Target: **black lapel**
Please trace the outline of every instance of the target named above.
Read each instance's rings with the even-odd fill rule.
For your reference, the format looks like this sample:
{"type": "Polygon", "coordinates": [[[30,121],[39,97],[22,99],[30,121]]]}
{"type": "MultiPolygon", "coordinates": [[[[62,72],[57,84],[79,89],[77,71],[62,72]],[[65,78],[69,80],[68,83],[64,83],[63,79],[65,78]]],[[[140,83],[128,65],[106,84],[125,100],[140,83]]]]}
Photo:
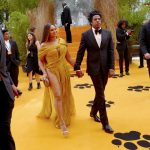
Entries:
{"type": "Polygon", "coordinates": [[[91,44],[92,42],[94,46],[99,49],[99,47],[96,40],[92,29],[90,29],[89,32],[89,37],[88,37],[91,42],[91,44]]]}
{"type": "Polygon", "coordinates": [[[14,41],[10,40],[9,41],[11,48],[11,53],[13,50],[12,45],[13,47],[13,42],[14,41]]]}

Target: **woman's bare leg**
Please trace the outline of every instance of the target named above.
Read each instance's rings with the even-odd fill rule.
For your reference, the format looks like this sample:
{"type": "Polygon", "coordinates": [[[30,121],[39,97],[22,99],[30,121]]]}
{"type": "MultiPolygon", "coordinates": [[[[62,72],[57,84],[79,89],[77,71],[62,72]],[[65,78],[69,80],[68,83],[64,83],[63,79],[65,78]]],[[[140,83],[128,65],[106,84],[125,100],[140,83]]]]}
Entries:
{"type": "Polygon", "coordinates": [[[57,115],[58,115],[59,123],[64,135],[67,135],[68,133],[67,126],[66,128],[65,122],[63,116],[63,109],[62,102],[62,98],[61,94],[62,96],[60,84],[58,80],[55,75],[48,70],[47,71],[48,76],[50,83],[51,87],[52,87],[55,99],[54,104],[55,102],[55,107],[57,115]]]}

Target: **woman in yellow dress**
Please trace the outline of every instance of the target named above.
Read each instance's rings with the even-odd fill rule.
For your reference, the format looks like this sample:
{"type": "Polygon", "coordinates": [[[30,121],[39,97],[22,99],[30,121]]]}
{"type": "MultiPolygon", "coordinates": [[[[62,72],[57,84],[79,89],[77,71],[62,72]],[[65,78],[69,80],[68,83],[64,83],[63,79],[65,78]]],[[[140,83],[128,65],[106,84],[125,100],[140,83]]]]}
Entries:
{"type": "Polygon", "coordinates": [[[42,117],[48,118],[51,116],[53,105],[52,105],[54,102],[54,105],[56,113],[55,121],[56,127],[61,128],[63,133],[63,135],[68,135],[68,131],[67,126],[70,125],[71,119],[71,117],[75,112],[74,100],[71,89],[70,76],[70,74],[68,66],[67,67],[67,62],[73,66],[75,62],[71,57],[67,49],[67,47],[66,43],[63,39],[59,38],[57,38],[57,30],[55,26],[53,25],[48,24],[44,26],[43,37],[41,47],[38,52],[39,62],[40,67],[43,73],[43,79],[44,79],[48,78],[50,85],[49,87],[45,87],[44,97],[42,109],[39,115],[37,116],[42,117]]]}

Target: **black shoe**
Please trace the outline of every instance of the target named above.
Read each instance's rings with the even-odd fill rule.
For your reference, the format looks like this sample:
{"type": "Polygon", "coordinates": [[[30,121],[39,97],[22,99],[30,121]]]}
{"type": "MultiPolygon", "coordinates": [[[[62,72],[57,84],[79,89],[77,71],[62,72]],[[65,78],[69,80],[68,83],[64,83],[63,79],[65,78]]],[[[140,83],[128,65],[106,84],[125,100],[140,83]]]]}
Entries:
{"type": "Polygon", "coordinates": [[[40,83],[41,82],[37,83],[37,89],[40,89],[41,87],[40,83]]]}
{"type": "Polygon", "coordinates": [[[112,134],[114,131],[110,126],[111,125],[107,125],[103,126],[103,128],[107,134],[108,133],[112,134]]]}
{"type": "Polygon", "coordinates": [[[29,86],[28,90],[31,91],[33,87],[31,82],[29,85],[29,86]]]}
{"type": "Polygon", "coordinates": [[[22,90],[21,92],[18,88],[17,91],[19,96],[22,95],[22,90]]]}
{"type": "Polygon", "coordinates": [[[137,68],[142,68],[145,67],[141,65],[137,68]]]}
{"type": "Polygon", "coordinates": [[[128,72],[126,72],[126,75],[130,75],[130,73],[128,72]]]}
{"type": "Polygon", "coordinates": [[[67,43],[72,43],[72,41],[67,41],[67,43]]]}
{"type": "Polygon", "coordinates": [[[123,77],[125,75],[122,73],[120,73],[119,77],[123,77]]]}
{"type": "Polygon", "coordinates": [[[93,117],[95,122],[101,122],[100,118],[96,115],[94,115],[91,113],[90,112],[90,117],[93,117]]]}

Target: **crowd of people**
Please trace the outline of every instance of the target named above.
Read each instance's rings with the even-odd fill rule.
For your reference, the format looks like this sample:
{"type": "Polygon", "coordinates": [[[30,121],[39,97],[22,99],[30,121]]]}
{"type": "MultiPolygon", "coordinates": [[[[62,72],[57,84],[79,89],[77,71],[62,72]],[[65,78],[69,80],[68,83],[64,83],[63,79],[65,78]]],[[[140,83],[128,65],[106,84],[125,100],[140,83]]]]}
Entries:
{"type": "MultiPolygon", "coordinates": [[[[29,80],[29,85],[28,90],[31,91],[33,87],[32,81],[35,74],[37,85],[37,89],[41,89],[40,79],[40,75],[42,75],[42,79],[44,83],[45,87],[43,99],[43,104],[38,117],[50,118],[53,109],[56,111],[55,122],[56,127],[61,129],[64,136],[69,135],[68,127],[71,122],[71,116],[75,114],[75,109],[74,98],[71,89],[70,73],[67,64],[68,63],[73,67],[76,74],[80,79],[84,74],[80,66],[81,66],[85,51],[87,51],[87,72],[93,83],[95,91],[95,96],[93,105],[90,114],[94,121],[101,123],[103,128],[106,133],[112,133],[115,131],[111,128],[107,114],[105,102],[105,96],[104,92],[109,78],[115,75],[114,56],[114,47],[111,32],[102,28],[101,26],[102,16],[98,11],[93,11],[89,13],[88,18],[91,28],[82,34],[80,45],[77,53],[76,60],[73,60],[67,48],[67,44],[65,40],[57,37],[57,28],[53,25],[48,23],[44,27],[41,43],[37,40],[34,32],[28,32],[26,44],[27,52],[27,73],[29,80]]],[[[18,68],[20,63],[19,52],[16,42],[10,38],[9,30],[3,30],[0,34],[0,89],[1,93],[0,106],[0,149],[5,150],[15,150],[15,143],[11,134],[10,128],[12,112],[14,105],[14,96],[18,97],[21,92],[18,88],[18,80],[19,70],[18,68]]],[[[130,75],[129,70],[129,51],[127,41],[132,34],[132,30],[126,30],[128,24],[126,20],[122,20],[118,22],[118,26],[116,30],[117,45],[117,49],[119,56],[120,77],[124,77],[123,63],[123,59],[125,59],[125,71],[126,75],[130,75]]],[[[142,54],[147,61],[147,65],[150,72],[150,21],[143,25],[140,36],[140,45],[142,54]]],[[[64,10],[61,17],[66,33],[66,39],[68,43],[72,42],[70,27],[71,22],[71,15],[70,10],[66,3],[62,4],[64,10]]]]}

